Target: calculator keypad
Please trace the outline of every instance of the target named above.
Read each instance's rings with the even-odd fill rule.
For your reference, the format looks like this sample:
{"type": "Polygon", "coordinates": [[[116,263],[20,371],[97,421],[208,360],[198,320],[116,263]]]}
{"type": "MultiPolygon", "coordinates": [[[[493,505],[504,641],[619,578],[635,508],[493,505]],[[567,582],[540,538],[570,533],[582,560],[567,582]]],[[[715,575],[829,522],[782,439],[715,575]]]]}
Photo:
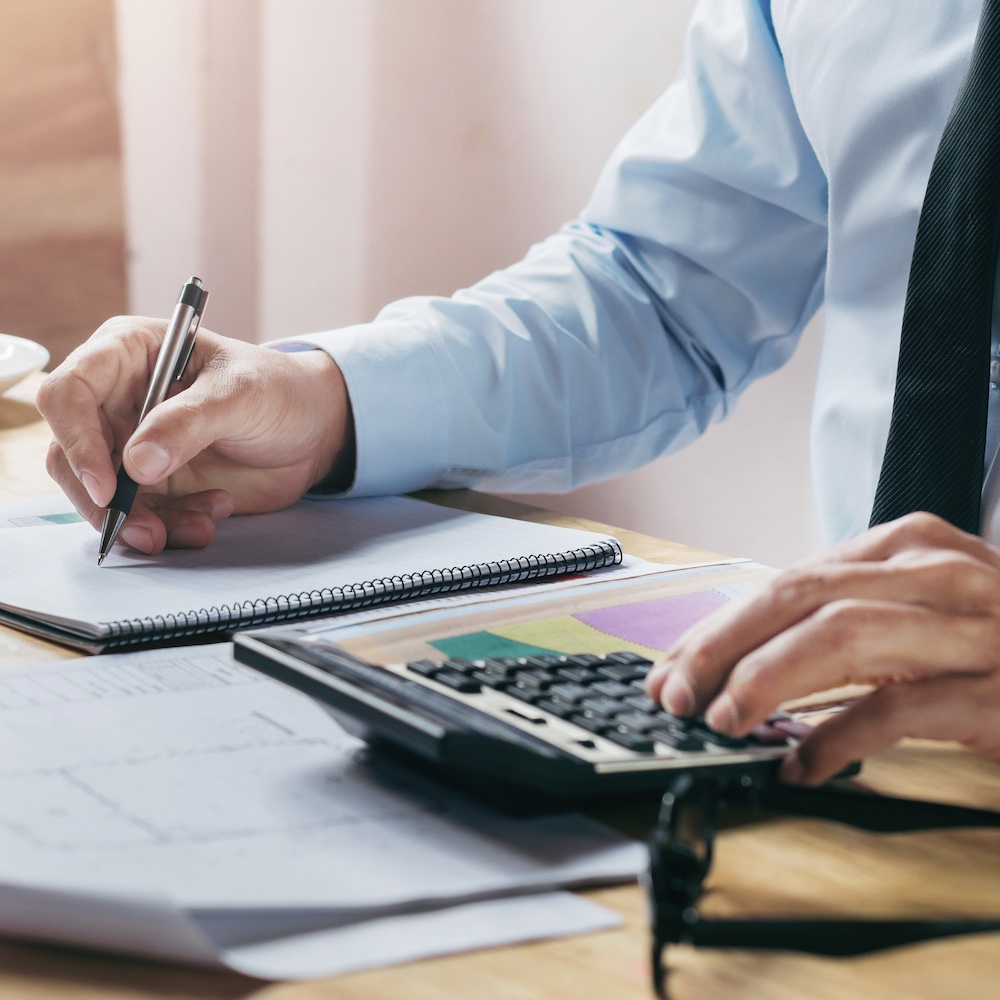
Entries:
{"type": "Polygon", "coordinates": [[[644,680],[652,661],[627,650],[602,656],[591,654],[564,656],[544,654],[523,658],[499,657],[476,661],[453,657],[438,663],[423,659],[406,664],[405,670],[467,696],[486,691],[503,694],[542,713],[594,735],[637,755],[653,755],[661,746],[685,753],[728,751],[783,746],[809,729],[806,725],[777,714],[747,737],[737,739],[711,730],[702,717],[680,718],[671,715],[644,694],[644,680]]]}

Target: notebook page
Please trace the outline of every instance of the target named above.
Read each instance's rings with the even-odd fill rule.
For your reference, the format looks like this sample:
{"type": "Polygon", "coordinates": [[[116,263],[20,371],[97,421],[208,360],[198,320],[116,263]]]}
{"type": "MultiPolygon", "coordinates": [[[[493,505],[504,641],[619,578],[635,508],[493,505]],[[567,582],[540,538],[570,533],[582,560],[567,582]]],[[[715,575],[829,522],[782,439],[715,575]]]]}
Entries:
{"type": "Polygon", "coordinates": [[[98,623],[176,615],[429,571],[531,556],[548,557],[607,541],[606,535],[448,509],[402,496],[326,502],[304,501],[280,513],[232,518],[220,524],[216,542],[205,550],[172,550],[146,557],[117,546],[100,569],[96,566],[97,534],[86,522],[28,527],[4,533],[5,570],[0,581],[0,605],[51,622],[98,623]]]}

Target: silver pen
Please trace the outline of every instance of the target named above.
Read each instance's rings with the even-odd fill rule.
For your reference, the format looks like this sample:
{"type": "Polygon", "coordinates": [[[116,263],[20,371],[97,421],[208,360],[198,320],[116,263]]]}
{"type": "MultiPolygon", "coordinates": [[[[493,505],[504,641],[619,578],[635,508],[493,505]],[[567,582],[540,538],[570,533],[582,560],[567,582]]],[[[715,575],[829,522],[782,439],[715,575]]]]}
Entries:
{"type": "MultiPolygon", "coordinates": [[[[191,277],[183,286],[155,362],[152,378],[137,426],[141,424],[148,413],[166,399],[172,385],[183,378],[194,347],[196,335],[208,297],[199,278],[191,277]]],[[[117,475],[117,489],[107,508],[100,543],[98,566],[102,564],[113,545],[130,511],[137,492],[137,485],[127,473],[123,464],[117,475]]]]}

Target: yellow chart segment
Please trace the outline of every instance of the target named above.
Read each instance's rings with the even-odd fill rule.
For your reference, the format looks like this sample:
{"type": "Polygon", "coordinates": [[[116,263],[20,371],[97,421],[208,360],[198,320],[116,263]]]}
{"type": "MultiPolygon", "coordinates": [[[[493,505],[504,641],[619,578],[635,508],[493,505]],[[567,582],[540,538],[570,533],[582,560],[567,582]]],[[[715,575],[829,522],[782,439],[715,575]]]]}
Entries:
{"type": "Polygon", "coordinates": [[[571,616],[563,616],[503,627],[494,627],[489,630],[492,634],[531,646],[536,646],[567,654],[588,652],[600,655],[620,651],[631,651],[654,659],[661,655],[661,651],[601,631],[571,616]]]}

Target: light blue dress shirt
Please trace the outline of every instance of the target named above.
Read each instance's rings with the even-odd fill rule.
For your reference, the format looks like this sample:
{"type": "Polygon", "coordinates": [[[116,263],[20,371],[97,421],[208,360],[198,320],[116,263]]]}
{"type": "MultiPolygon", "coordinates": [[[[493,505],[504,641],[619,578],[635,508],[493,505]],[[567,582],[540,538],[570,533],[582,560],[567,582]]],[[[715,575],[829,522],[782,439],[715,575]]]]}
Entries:
{"type": "MultiPolygon", "coordinates": [[[[342,368],[351,396],[358,436],[357,494],[395,493],[429,485],[558,492],[629,470],[687,442],[728,413],[746,385],[787,361],[806,322],[825,301],[826,323],[812,427],[813,471],[824,524],[831,541],[866,529],[888,431],[906,281],[920,207],[937,144],[967,66],[983,0],[703,0],[696,10],[679,79],[620,142],[579,219],[531,250],[524,260],[449,298],[410,298],[388,306],[373,323],[298,339],[329,351],[342,368]]],[[[1000,542],[1000,482],[987,479],[984,533],[1000,542]]]]}

